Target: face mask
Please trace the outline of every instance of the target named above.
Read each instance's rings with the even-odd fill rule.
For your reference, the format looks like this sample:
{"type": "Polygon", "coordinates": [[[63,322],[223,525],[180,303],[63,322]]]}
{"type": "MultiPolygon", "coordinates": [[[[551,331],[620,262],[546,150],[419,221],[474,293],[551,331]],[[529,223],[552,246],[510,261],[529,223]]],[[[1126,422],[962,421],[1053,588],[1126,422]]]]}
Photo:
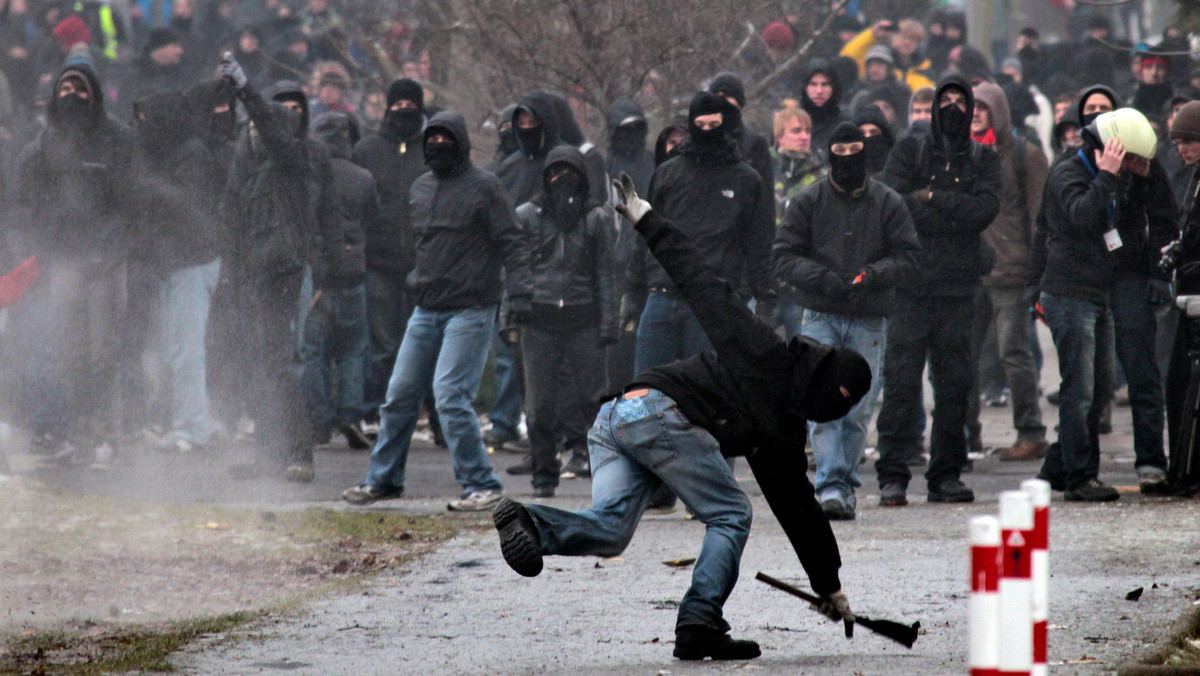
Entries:
{"type": "Polygon", "coordinates": [[[228,139],[232,139],[234,135],[236,123],[236,115],[232,109],[219,113],[212,113],[210,121],[210,128],[213,135],[219,138],[228,139]]]}
{"type": "Polygon", "coordinates": [[[543,129],[541,125],[531,128],[526,128],[514,127],[516,131],[516,136],[520,147],[524,152],[537,155],[542,150],[543,140],[543,129]]]}
{"type": "Polygon", "coordinates": [[[56,105],[60,118],[66,126],[75,126],[84,124],[88,119],[90,111],[89,101],[81,97],[77,94],[69,94],[58,99],[56,105]]]}
{"type": "Polygon", "coordinates": [[[1091,125],[1097,117],[1104,113],[1098,112],[1094,112],[1092,113],[1083,114],[1081,118],[1081,128],[1085,128],[1091,125]]]}
{"type": "Polygon", "coordinates": [[[864,153],[866,156],[866,165],[868,170],[873,173],[877,173],[882,171],[887,159],[890,149],[887,143],[886,137],[881,134],[864,139],[864,153]]]}
{"type": "Polygon", "coordinates": [[[939,124],[943,137],[954,139],[962,137],[967,129],[971,118],[966,112],[959,109],[958,105],[953,103],[939,108],[939,124]]]}
{"type": "Polygon", "coordinates": [[[611,141],[612,150],[614,154],[625,156],[635,155],[645,148],[646,128],[640,125],[629,125],[620,127],[613,131],[611,141]]]}
{"type": "Polygon", "coordinates": [[[395,111],[389,110],[386,116],[386,122],[390,130],[399,138],[407,138],[415,134],[420,131],[422,116],[421,112],[417,109],[405,108],[395,111]]]}
{"type": "Polygon", "coordinates": [[[863,187],[867,177],[867,157],[864,145],[864,150],[850,155],[838,155],[831,152],[829,157],[830,167],[830,177],[838,187],[847,192],[852,192],[863,187]]]}
{"type": "Polygon", "coordinates": [[[435,173],[441,176],[445,175],[458,165],[458,155],[455,143],[443,142],[426,142],[424,146],[425,161],[435,173]]]}
{"type": "Polygon", "coordinates": [[[511,155],[519,150],[516,137],[512,128],[499,133],[499,151],[505,156],[511,155]]]}
{"type": "Polygon", "coordinates": [[[724,138],[724,124],[712,129],[706,130],[702,130],[693,124],[689,126],[689,137],[693,145],[703,151],[713,151],[719,148],[723,144],[724,138]]]}
{"type": "Polygon", "coordinates": [[[557,223],[564,226],[574,225],[583,215],[587,192],[583,189],[585,178],[572,170],[562,175],[546,186],[549,207],[557,223]]]}

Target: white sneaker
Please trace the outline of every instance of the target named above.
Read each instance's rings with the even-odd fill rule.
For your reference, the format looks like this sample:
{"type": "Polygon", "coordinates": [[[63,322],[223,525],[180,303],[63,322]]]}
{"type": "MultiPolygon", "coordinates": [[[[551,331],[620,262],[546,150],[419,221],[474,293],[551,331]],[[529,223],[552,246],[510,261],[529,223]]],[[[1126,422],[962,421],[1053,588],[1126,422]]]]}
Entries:
{"type": "Polygon", "coordinates": [[[503,498],[502,494],[494,491],[476,491],[462,498],[451,500],[446,507],[450,511],[489,511],[503,498]]]}

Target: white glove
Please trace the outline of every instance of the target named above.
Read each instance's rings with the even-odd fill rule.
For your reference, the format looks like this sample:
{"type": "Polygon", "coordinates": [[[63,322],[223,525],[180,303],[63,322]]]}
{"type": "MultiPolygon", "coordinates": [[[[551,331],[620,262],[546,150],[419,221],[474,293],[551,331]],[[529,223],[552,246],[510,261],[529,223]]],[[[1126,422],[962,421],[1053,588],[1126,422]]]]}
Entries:
{"type": "Polygon", "coordinates": [[[637,195],[635,187],[631,178],[627,173],[622,172],[619,179],[612,181],[620,197],[620,201],[615,208],[632,223],[637,224],[645,214],[651,211],[651,205],[637,195]]]}
{"type": "Polygon", "coordinates": [[[846,595],[843,591],[839,590],[831,594],[822,596],[818,611],[835,621],[842,620],[845,624],[847,637],[851,636],[855,618],[846,595]]]}
{"type": "Polygon", "coordinates": [[[234,86],[236,90],[241,90],[246,86],[248,79],[243,69],[238,62],[231,57],[222,59],[219,70],[221,76],[230,80],[234,86]]]}

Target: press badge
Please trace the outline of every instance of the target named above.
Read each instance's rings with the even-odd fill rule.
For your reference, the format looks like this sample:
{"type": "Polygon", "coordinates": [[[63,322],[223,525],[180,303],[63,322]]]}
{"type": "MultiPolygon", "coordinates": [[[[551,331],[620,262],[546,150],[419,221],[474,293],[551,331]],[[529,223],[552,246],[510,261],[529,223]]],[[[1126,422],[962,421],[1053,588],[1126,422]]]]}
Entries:
{"type": "Polygon", "coordinates": [[[1104,238],[1108,251],[1113,251],[1124,245],[1118,231],[1115,227],[1104,234],[1104,238]]]}

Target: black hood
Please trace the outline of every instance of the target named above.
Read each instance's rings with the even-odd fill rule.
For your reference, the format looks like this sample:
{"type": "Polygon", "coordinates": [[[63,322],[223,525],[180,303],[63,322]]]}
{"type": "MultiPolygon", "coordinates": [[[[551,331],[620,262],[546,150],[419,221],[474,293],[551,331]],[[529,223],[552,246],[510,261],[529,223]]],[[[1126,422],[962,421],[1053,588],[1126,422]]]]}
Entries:
{"type": "Polygon", "coordinates": [[[332,157],[349,159],[353,145],[352,122],[349,115],[341,112],[329,112],[320,115],[314,120],[312,135],[327,146],[332,157]]]}
{"type": "MultiPolygon", "coordinates": [[[[570,165],[583,179],[582,193],[587,197],[590,193],[590,188],[588,184],[588,173],[584,156],[579,150],[573,147],[561,144],[549,152],[544,163],[543,178],[540,192],[530,200],[539,205],[545,205],[547,190],[545,180],[552,165],[563,163],[570,165]]],[[[583,213],[586,213],[597,206],[589,197],[583,213]]]]}
{"type": "Polygon", "coordinates": [[[886,138],[889,149],[895,144],[895,136],[882,111],[876,105],[867,105],[856,113],[853,119],[853,123],[856,127],[865,124],[874,124],[882,131],[882,135],[886,138]]]}
{"type": "Polygon", "coordinates": [[[69,77],[77,77],[83,79],[89,92],[89,106],[88,123],[90,129],[95,129],[106,118],[103,91],[99,78],[91,67],[82,63],[74,63],[64,68],[56,79],[52,89],[47,109],[47,121],[51,127],[59,127],[62,122],[58,109],[58,89],[63,80],[69,77]]]}
{"type": "Polygon", "coordinates": [[[821,58],[817,58],[812,60],[804,70],[799,81],[801,107],[811,115],[815,125],[820,121],[840,116],[840,105],[842,93],[842,88],[836,72],[829,62],[821,58]],[[832,94],[830,100],[823,106],[818,106],[807,96],[807,85],[812,76],[818,73],[822,73],[829,79],[832,87],[832,94]]]}
{"type": "Polygon", "coordinates": [[[588,142],[578,124],[567,99],[559,94],[549,93],[557,123],[558,136],[561,141],[577,148],[588,142]]]}
{"type": "Polygon", "coordinates": [[[682,131],[686,136],[689,125],[687,116],[677,115],[661,130],[656,139],[654,148],[655,162],[655,166],[660,165],[667,160],[666,141],[669,134],[674,130],[682,131]]]}
{"type": "Polygon", "coordinates": [[[644,126],[648,126],[644,111],[638,104],[627,98],[622,98],[617,100],[611,105],[606,113],[606,127],[609,134],[618,127],[627,124],[639,123],[644,126]]]}
{"type": "Polygon", "coordinates": [[[518,142],[522,152],[528,155],[535,156],[544,155],[560,142],[559,126],[555,106],[554,95],[548,92],[540,90],[535,90],[522,97],[513,111],[511,119],[514,130],[517,126],[517,120],[519,113],[523,110],[529,112],[541,122],[543,133],[542,144],[540,148],[526,148],[518,142]]]}
{"type": "Polygon", "coordinates": [[[745,87],[741,78],[734,73],[728,71],[719,73],[713,77],[708,86],[708,91],[731,96],[736,100],[739,108],[743,108],[746,103],[745,87]]]}
{"type": "Polygon", "coordinates": [[[267,100],[279,102],[290,101],[297,101],[301,107],[300,128],[298,134],[301,138],[306,135],[310,125],[310,114],[308,101],[300,84],[290,80],[281,80],[267,90],[267,100]]]}
{"type": "Polygon", "coordinates": [[[185,97],[182,93],[172,91],[151,94],[133,104],[134,127],[140,145],[147,154],[153,157],[163,157],[182,147],[192,135],[191,112],[185,97]]]}
{"type": "Polygon", "coordinates": [[[1113,110],[1122,107],[1122,98],[1111,88],[1105,85],[1097,84],[1089,87],[1083,91],[1076,104],[1075,114],[1077,120],[1084,120],[1084,115],[1083,111],[1085,102],[1092,94],[1101,93],[1107,96],[1113,103],[1113,110]]]}
{"type": "MultiPolygon", "coordinates": [[[[957,87],[965,93],[967,105],[965,113],[968,121],[972,118],[974,110],[974,95],[970,82],[963,74],[954,73],[945,76],[938,82],[935,91],[932,109],[931,132],[933,138],[941,147],[946,148],[942,134],[940,120],[940,108],[938,104],[942,94],[947,88],[957,87]]],[[[953,145],[958,145],[970,140],[970,123],[964,125],[953,145]]]]}
{"type": "Polygon", "coordinates": [[[455,139],[458,161],[453,173],[459,173],[471,164],[470,156],[471,144],[465,119],[459,113],[452,111],[443,111],[434,115],[424,130],[424,138],[428,139],[431,134],[438,132],[447,134],[455,139]]]}

